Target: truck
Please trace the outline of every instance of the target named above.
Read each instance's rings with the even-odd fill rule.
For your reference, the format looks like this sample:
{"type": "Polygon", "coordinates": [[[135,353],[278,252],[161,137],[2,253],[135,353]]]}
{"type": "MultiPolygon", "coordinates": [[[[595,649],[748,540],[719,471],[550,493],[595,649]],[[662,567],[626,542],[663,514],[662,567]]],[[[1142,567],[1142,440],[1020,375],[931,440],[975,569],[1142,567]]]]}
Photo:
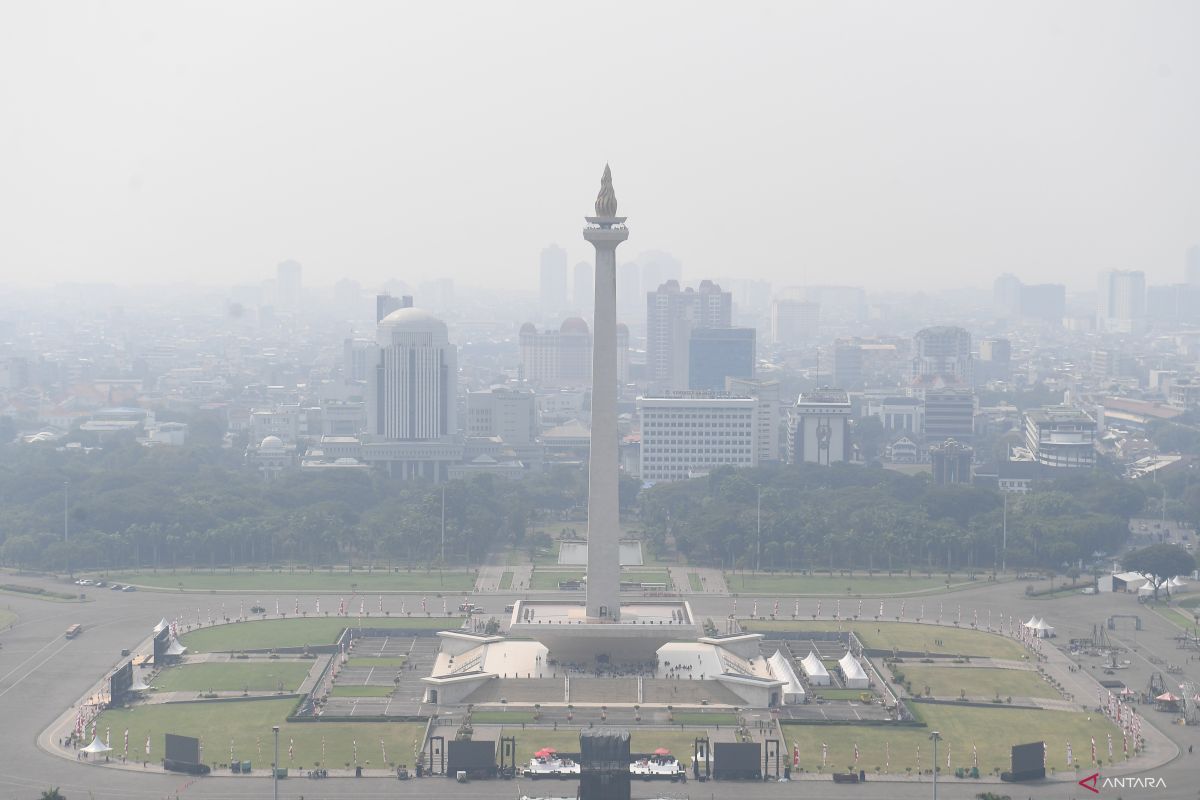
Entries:
{"type": "Polygon", "coordinates": [[[83,625],[76,623],[69,626],[65,633],[65,638],[72,639],[79,635],[83,630],[83,625]]]}

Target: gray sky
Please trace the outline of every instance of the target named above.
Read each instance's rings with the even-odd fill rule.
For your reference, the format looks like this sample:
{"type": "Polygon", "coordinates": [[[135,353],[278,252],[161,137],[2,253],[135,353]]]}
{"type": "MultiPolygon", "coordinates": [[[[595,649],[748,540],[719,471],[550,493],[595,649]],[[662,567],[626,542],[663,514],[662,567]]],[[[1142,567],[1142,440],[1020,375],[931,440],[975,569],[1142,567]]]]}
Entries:
{"type": "Polygon", "coordinates": [[[607,159],[632,230],[625,256],[656,247],[681,258],[687,279],[734,273],[782,284],[852,282],[891,288],[989,283],[1001,270],[1089,289],[1101,268],[1140,268],[1154,284],[1182,280],[1183,250],[1200,237],[1200,2],[997,2],[577,3],[239,2],[6,3],[0,6],[0,281],[47,283],[66,280],[246,282],[268,277],[284,257],[303,262],[306,283],[451,275],[463,283],[533,285],[539,249],[555,240],[576,260],[589,255],[579,233],[607,159]]]}

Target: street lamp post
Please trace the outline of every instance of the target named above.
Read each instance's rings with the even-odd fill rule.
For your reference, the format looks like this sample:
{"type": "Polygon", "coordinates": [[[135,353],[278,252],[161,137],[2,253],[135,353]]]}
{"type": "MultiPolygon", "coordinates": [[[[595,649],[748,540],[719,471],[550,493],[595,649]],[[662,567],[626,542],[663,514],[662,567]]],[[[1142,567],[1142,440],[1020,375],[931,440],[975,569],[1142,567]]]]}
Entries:
{"type": "Polygon", "coordinates": [[[1006,573],[1006,555],[1007,533],[1007,513],[1008,493],[1004,492],[1003,496],[1002,535],[1001,573],[1002,575],[1006,573]]]}
{"type": "Polygon", "coordinates": [[[757,517],[756,528],[757,532],[756,547],[756,563],[755,570],[757,574],[761,569],[761,504],[762,496],[761,485],[757,489],[757,517]]]}
{"type": "Polygon", "coordinates": [[[937,786],[938,764],[938,753],[937,744],[941,737],[939,731],[932,731],[929,736],[933,743],[933,773],[932,782],[933,800],[937,800],[937,786]]]}
{"type": "Polygon", "coordinates": [[[275,753],[273,767],[273,796],[274,800],[278,800],[278,777],[279,769],[278,765],[279,757],[279,738],[280,726],[276,725],[272,727],[274,734],[274,747],[275,753]]]}
{"type": "Polygon", "coordinates": [[[64,482],[64,538],[67,567],[69,579],[73,579],[73,571],[71,565],[69,539],[69,480],[64,482]]]}

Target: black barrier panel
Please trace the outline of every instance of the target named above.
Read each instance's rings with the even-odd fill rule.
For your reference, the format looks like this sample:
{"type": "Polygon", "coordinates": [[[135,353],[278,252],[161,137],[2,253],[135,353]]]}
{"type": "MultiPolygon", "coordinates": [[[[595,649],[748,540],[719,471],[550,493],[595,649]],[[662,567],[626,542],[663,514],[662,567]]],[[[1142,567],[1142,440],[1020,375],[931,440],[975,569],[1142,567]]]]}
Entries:
{"type": "Polygon", "coordinates": [[[630,733],[623,729],[589,729],[580,732],[580,768],[581,772],[579,794],[580,800],[629,800],[631,795],[630,754],[630,733]]]}
{"type": "Polygon", "coordinates": [[[156,666],[165,663],[166,653],[169,647],[170,629],[168,625],[153,638],[153,662],[156,666]]]}
{"type": "Polygon", "coordinates": [[[761,745],[757,743],[727,743],[719,742],[713,744],[714,761],[713,774],[716,779],[759,779],[762,774],[762,763],[761,745]]]}
{"type": "Polygon", "coordinates": [[[1011,753],[1011,769],[1013,773],[1023,773],[1044,769],[1045,743],[1040,741],[1013,746],[1011,753]]]}
{"type": "Polygon", "coordinates": [[[1002,780],[1011,781],[1027,781],[1044,779],[1045,775],[1044,761],[1045,751],[1045,742],[1035,742],[1014,746],[1011,751],[1012,771],[1001,774],[1002,780]]]}
{"type": "Polygon", "coordinates": [[[482,773],[493,773],[496,769],[496,745],[494,740],[474,741],[462,741],[452,740],[447,743],[447,775],[454,778],[458,771],[464,771],[473,776],[482,773]]]}
{"type": "Polygon", "coordinates": [[[116,705],[122,704],[132,684],[133,680],[133,672],[132,661],[126,663],[114,671],[110,679],[110,700],[111,704],[116,705]]]}
{"type": "Polygon", "coordinates": [[[168,760],[182,764],[200,764],[199,738],[165,733],[164,757],[168,760]]]}

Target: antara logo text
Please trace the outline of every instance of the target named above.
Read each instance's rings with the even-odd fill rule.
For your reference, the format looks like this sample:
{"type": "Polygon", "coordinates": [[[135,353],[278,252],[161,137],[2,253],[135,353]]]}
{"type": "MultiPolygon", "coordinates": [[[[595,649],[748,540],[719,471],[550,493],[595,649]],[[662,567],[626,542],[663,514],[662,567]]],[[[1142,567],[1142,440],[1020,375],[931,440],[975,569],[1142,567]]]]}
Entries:
{"type": "Polygon", "coordinates": [[[1098,795],[1101,788],[1166,788],[1167,784],[1162,777],[1103,777],[1097,772],[1077,782],[1084,788],[1098,795]]]}

